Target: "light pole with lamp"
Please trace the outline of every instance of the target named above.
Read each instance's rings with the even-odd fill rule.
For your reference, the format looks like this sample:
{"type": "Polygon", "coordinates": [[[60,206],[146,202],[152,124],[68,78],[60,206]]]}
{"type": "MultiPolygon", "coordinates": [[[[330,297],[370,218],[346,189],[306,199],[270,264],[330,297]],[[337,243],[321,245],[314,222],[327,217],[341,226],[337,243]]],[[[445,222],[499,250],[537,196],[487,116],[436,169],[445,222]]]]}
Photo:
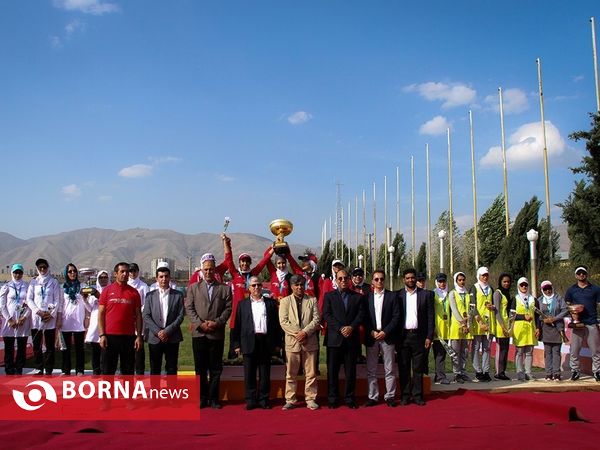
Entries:
{"type": "Polygon", "coordinates": [[[440,230],[438,234],[438,235],[440,242],[440,272],[444,274],[444,240],[447,234],[445,230],[440,230]]]}
{"type": "Polygon", "coordinates": [[[530,258],[531,280],[531,295],[535,298],[537,298],[537,258],[536,243],[538,239],[539,234],[535,229],[530,229],[526,234],[528,240],[530,244],[530,258]]]}
{"type": "Polygon", "coordinates": [[[359,268],[363,269],[363,255],[361,254],[359,255],[358,256],[358,264],[359,268]]]}
{"type": "Polygon", "coordinates": [[[394,277],[393,268],[393,259],[395,248],[392,244],[388,247],[389,257],[389,269],[390,275],[389,279],[390,281],[390,291],[393,291],[393,275],[394,277]]]}

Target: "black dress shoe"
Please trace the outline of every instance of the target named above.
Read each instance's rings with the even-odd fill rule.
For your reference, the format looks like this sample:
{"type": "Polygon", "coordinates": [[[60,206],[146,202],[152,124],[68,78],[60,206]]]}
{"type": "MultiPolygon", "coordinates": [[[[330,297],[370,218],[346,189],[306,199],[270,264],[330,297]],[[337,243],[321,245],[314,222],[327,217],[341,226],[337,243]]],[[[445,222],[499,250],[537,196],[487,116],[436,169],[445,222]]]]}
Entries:
{"type": "Polygon", "coordinates": [[[388,407],[395,407],[397,406],[395,400],[390,398],[391,399],[386,399],[385,402],[388,407]]]}
{"type": "Polygon", "coordinates": [[[365,407],[372,407],[377,405],[378,403],[377,401],[372,399],[368,399],[365,404],[365,407]]]}
{"type": "Polygon", "coordinates": [[[266,402],[262,403],[260,403],[259,406],[261,409],[265,409],[266,410],[271,409],[271,407],[270,403],[266,402]]]}
{"type": "Polygon", "coordinates": [[[222,409],[222,405],[218,402],[217,401],[213,401],[211,404],[211,408],[214,409],[222,409]]]}
{"type": "Polygon", "coordinates": [[[356,402],[354,401],[348,401],[350,402],[346,402],[346,406],[351,409],[358,409],[358,406],[356,402]]]}
{"type": "Polygon", "coordinates": [[[337,402],[328,402],[328,408],[331,409],[337,409],[339,405],[338,404],[337,402]]]}
{"type": "Polygon", "coordinates": [[[416,405],[421,406],[425,406],[426,402],[424,400],[420,399],[415,399],[414,402],[416,405]]]}
{"type": "Polygon", "coordinates": [[[257,405],[254,403],[247,403],[246,406],[246,410],[252,410],[256,409],[257,405]]]}
{"type": "Polygon", "coordinates": [[[207,408],[210,404],[208,399],[201,399],[200,404],[200,409],[207,408]]]}
{"type": "Polygon", "coordinates": [[[406,398],[402,398],[400,401],[400,405],[403,406],[409,405],[410,403],[410,399],[406,398]]]}

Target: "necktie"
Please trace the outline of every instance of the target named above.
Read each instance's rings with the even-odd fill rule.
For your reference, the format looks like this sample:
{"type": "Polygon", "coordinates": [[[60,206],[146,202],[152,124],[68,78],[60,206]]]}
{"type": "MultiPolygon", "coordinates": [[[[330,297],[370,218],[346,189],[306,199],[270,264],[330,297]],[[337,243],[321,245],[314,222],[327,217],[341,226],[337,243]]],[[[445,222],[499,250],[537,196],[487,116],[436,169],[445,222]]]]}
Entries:
{"type": "Polygon", "coordinates": [[[208,294],[209,302],[212,303],[212,299],[213,285],[208,283],[207,284],[207,290],[208,294]]]}
{"type": "Polygon", "coordinates": [[[344,309],[347,310],[348,308],[348,294],[344,292],[343,294],[342,292],[342,300],[344,305],[344,309]]]}

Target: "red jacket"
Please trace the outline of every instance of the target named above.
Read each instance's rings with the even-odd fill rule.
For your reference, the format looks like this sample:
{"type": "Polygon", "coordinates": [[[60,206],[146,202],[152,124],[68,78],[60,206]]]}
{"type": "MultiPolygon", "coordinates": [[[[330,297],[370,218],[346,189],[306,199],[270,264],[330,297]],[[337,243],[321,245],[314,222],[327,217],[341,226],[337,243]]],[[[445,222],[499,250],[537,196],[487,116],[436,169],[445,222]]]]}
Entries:
{"type": "MultiPolygon", "coordinates": [[[[270,259],[265,263],[270,274],[270,288],[272,298],[278,300],[291,294],[291,291],[289,283],[289,278],[293,275],[289,272],[282,282],[279,281],[276,268],[270,259]]],[[[286,258],[290,266],[293,270],[294,274],[303,275],[304,273],[302,269],[290,254],[286,254],[286,258]]]]}
{"type": "MultiPolygon", "coordinates": [[[[215,267],[215,279],[222,284],[224,275],[227,270],[227,266],[226,261],[228,257],[228,252],[227,254],[226,252],[224,261],[215,267]]],[[[188,282],[188,286],[198,282],[201,278],[200,274],[201,270],[198,270],[193,273],[188,282]]],[[[229,256],[231,256],[230,252],[229,256]]]]}

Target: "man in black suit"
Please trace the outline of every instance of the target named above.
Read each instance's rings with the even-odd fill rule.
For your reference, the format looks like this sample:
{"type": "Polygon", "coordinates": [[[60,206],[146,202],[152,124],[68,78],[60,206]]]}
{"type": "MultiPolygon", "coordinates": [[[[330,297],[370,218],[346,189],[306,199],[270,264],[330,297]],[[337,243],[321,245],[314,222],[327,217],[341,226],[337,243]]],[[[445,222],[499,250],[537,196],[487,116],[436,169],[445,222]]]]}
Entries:
{"type": "Polygon", "coordinates": [[[358,327],[362,320],[364,315],[362,296],[350,289],[350,277],[348,271],[341,269],[336,274],[337,289],[326,293],[324,299],[323,316],[327,324],[325,339],[325,344],[327,348],[328,392],[328,405],[330,409],[337,408],[339,399],[339,371],[342,364],[344,365],[345,375],[345,394],[344,399],[347,406],[352,409],[357,409],[355,395],[356,373],[356,364],[359,347],[359,338],[358,327]]]}
{"type": "Polygon", "coordinates": [[[183,338],[180,326],[184,317],[184,300],[181,292],[170,288],[170,268],[162,267],[156,270],[156,277],[159,288],[150,292],[146,296],[143,312],[144,325],[146,329],[145,337],[149,345],[150,365],[150,375],[160,375],[163,356],[165,357],[165,370],[167,375],[177,375],[177,369],[179,345],[183,338]]]}
{"type": "Polygon", "coordinates": [[[411,268],[405,270],[403,274],[405,287],[399,291],[398,296],[400,311],[400,340],[397,346],[397,351],[399,359],[399,375],[401,391],[401,405],[408,405],[412,399],[419,406],[425,405],[423,390],[423,371],[425,364],[426,349],[430,347],[433,339],[434,325],[434,314],[433,303],[429,291],[416,287],[416,270],[411,268]]]}
{"type": "Polygon", "coordinates": [[[400,316],[399,303],[397,299],[397,293],[385,289],[385,274],[383,270],[379,269],[374,271],[372,279],[374,290],[366,296],[365,331],[365,341],[367,349],[367,364],[368,398],[365,406],[374,406],[378,403],[379,395],[379,389],[377,377],[377,369],[380,352],[383,357],[385,377],[386,392],[384,396],[385,403],[391,407],[395,407],[396,377],[394,370],[395,346],[397,339],[396,334],[400,316]]]}
{"type": "Polygon", "coordinates": [[[246,409],[251,410],[258,406],[263,409],[271,409],[269,400],[270,382],[271,356],[280,349],[282,340],[282,333],[280,325],[276,300],[262,296],[262,284],[258,277],[254,276],[249,279],[249,288],[250,296],[242,300],[238,306],[234,327],[231,334],[232,342],[232,347],[237,354],[243,354],[246,409]],[[257,394],[257,369],[258,371],[259,385],[257,394]]]}

